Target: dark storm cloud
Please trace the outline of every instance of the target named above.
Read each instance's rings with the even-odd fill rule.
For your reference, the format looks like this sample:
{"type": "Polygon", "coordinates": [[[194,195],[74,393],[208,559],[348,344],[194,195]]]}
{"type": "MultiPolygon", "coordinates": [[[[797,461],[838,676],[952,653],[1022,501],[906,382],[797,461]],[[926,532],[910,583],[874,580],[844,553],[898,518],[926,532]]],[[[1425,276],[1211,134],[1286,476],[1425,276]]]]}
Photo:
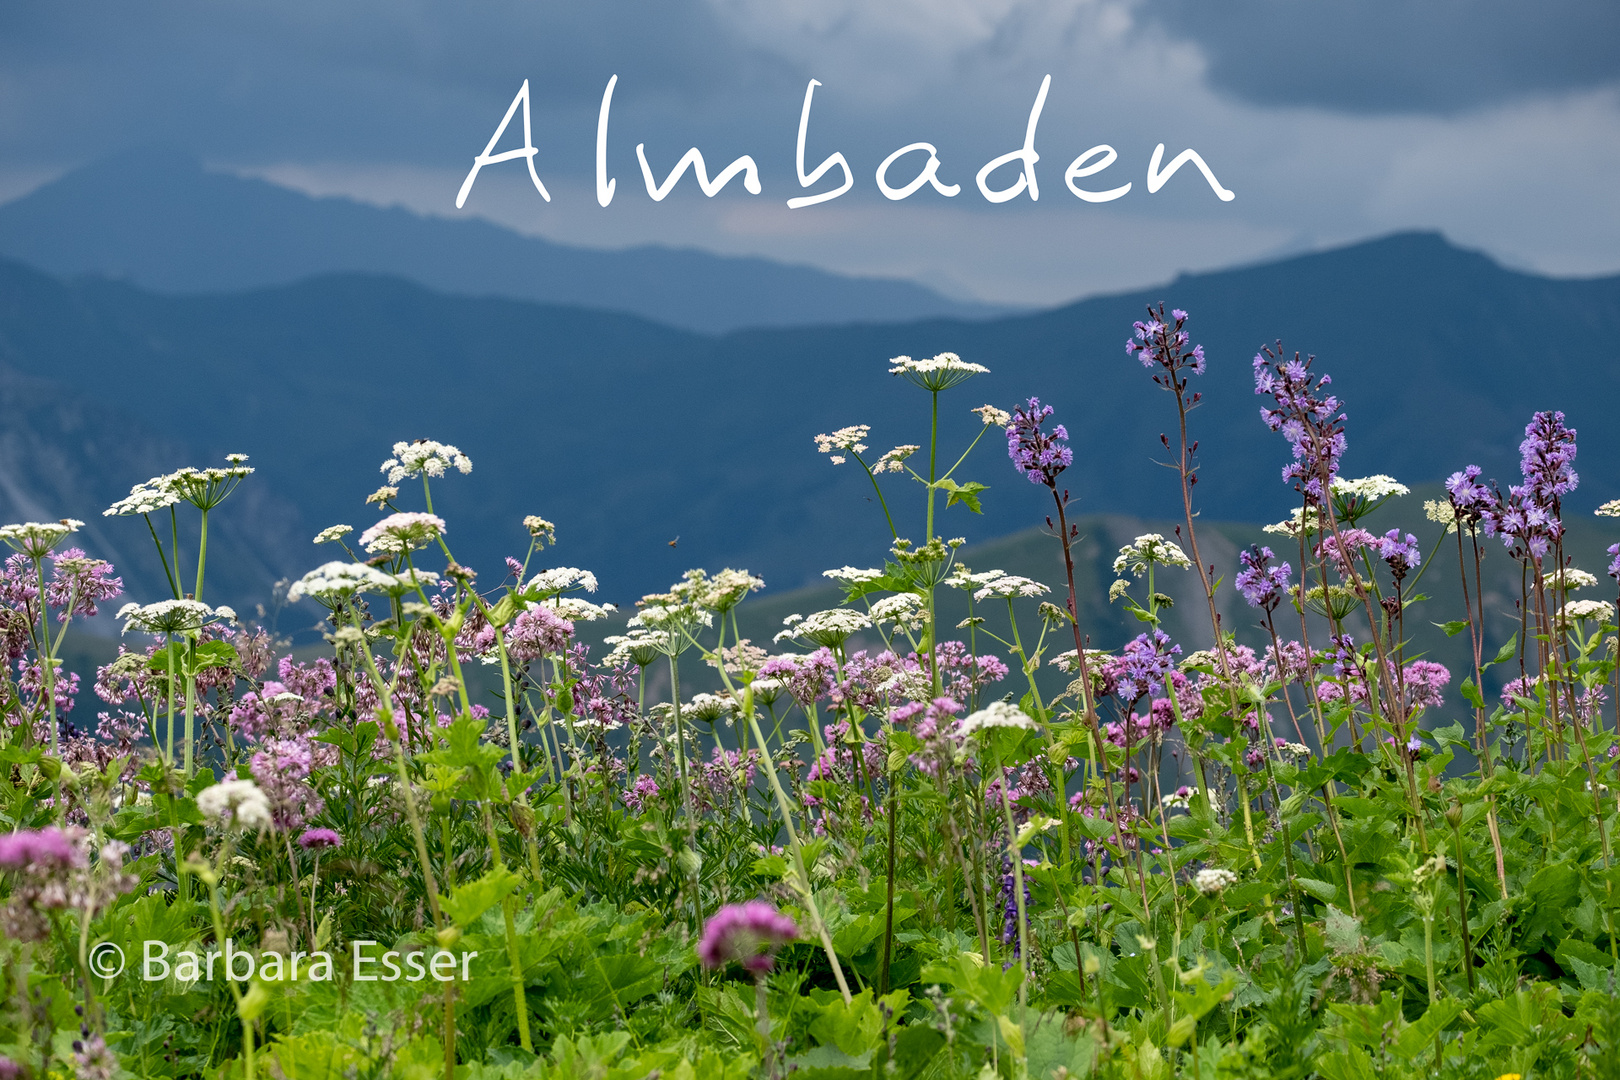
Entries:
{"type": "Polygon", "coordinates": [[[1141,17],[1161,23],[1172,34],[1195,41],[1207,55],[1211,85],[1242,99],[1263,105],[1310,105],[1357,113],[1450,113],[1537,93],[1584,89],[1620,81],[1620,3],[1609,0],[1283,0],[1146,0],[1141,17]]]}
{"type": "Polygon", "coordinates": [[[476,4],[164,2],[136,4],[27,4],[0,8],[0,149],[15,157],[85,159],[113,146],[159,140],[221,155],[412,159],[455,145],[458,158],[471,130],[490,129],[523,79],[530,79],[537,112],[593,111],[608,73],[633,71],[637,89],[678,109],[796,75],[739,42],[700,0],[548,0],[539,3],[498,0],[476,4]]]}

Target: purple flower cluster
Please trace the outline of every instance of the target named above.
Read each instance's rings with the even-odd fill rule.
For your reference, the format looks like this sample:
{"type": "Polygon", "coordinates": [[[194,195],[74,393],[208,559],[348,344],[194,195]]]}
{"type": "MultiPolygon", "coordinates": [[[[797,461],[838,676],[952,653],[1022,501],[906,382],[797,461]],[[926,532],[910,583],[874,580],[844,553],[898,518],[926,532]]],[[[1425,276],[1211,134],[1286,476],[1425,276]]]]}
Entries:
{"type": "Polygon", "coordinates": [[[324,808],[324,801],[306,781],[315,763],[311,745],[305,737],[266,740],[263,749],[253,754],[250,760],[250,768],[254,781],[265,794],[271,806],[273,824],[277,829],[291,833],[302,828],[307,819],[319,815],[324,808]]]}
{"type": "Polygon", "coordinates": [[[771,971],[777,950],[800,937],[799,928],[793,920],[768,903],[756,900],[741,904],[722,907],[706,924],[697,949],[698,957],[706,968],[718,969],[733,961],[741,963],[746,969],[758,975],[771,971]]]}
{"type": "Polygon", "coordinates": [[[1032,482],[1055,489],[1057,476],[1073,462],[1073,452],[1066,444],[1069,437],[1064,425],[1055,425],[1050,433],[1041,431],[1041,425],[1053,412],[1052,406],[1042,406],[1037,398],[1031,397],[1026,406],[1015,407],[1011,421],[1007,427],[1009,455],[1016,468],[1032,482]]]}
{"type": "Polygon", "coordinates": [[[52,873],[84,866],[84,856],[75,840],[54,825],[38,831],[23,830],[0,836],[0,868],[13,871],[31,870],[35,872],[52,873]]]}
{"type": "Polygon", "coordinates": [[[305,831],[297,838],[297,842],[303,849],[316,851],[340,848],[342,843],[340,834],[333,830],[324,828],[313,828],[305,831]]]}
{"type": "MultiPolygon", "coordinates": [[[[1004,923],[1001,938],[1002,944],[1012,944],[1014,961],[1020,958],[1020,946],[1017,933],[1017,922],[1018,906],[1016,892],[1016,879],[1009,859],[1004,855],[1002,865],[1001,889],[1004,912],[1004,923]]],[[[1027,879],[1023,886],[1025,912],[1029,911],[1032,901],[1027,879]]]]}
{"type": "Polygon", "coordinates": [[[1565,425],[1563,412],[1545,411],[1534,413],[1520,448],[1522,484],[1511,486],[1507,498],[1476,483],[1480,470],[1475,465],[1451,476],[1446,485],[1459,514],[1466,510],[1471,520],[1481,520],[1486,534],[1500,538],[1516,557],[1540,563],[1565,530],[1560,518],[1560,498],[1577,487],[1578,476],[1571,466],[1576,455],[1576,431],[1565,425]]]}
{"type": "Polygon", "coordinates": [[[1397,582],[1403,578],[1406,573],[1420,564],[1421,558],[1417,539],[1412,533],[1406,533],[1403,540],[1400,530],[1391,528],[1378,542],[1379,555],[1389,566],[1397,582]]]}
{"type": "Polygon", "coordinates": [[[1339,530],[1337,534],[1326,535],[1317,546],[1315,553],[1318,558],[1325,559],[1342,576],[1347,578],[1352,575],[1355,557],[1364,549],[1378,547],[1380,543],[1379,539],[1365,529],[1352,527],[1339,530]]]}
{"type": "Polygon", "coordinates": [[[1125,645],[1117,662],[1115,680],[1121,697],[1129,701],[1159,693],[1163,689],[1167,676],[1174,669],[1175,657],[1181,653],[1180,646],[1171,644],[1169,637],[1162,631],[1156,629],[1140,635],[1125,645]]]}
{"type": "Polygon", "coordinates": [[[1321,504],[1327,497],[1330,484],[1338,473],[1339,463],[1345,449],[1344,417],[1337,397],[1322,391],[1331,384],[1331,376],[1312,377],[1310,369],[1315,357],[1283,359],[1280,341],[1275,352],[1267,346],[1252,361],[1256,394],[1272,396],[1276,406],[1261,408],[1261,415],[1269,430],[1281,431],[1292,445],[1294,462],[1283,469],[1283,479],[1295,481],[1295,488],[1306,495],[1308,504],[1321,504]]]}
{"type": "Polygon", "coordinates": [[[1463,470],[1452,474],[1446,482],[1446,487],[1455,515],[1470,522],[1478,522],[1483,515],[1494,507],[1497,501],[1493,491],[1477,481],[1482,471],[1477,465],[1469,465],[1463,470]]]}
{"type": "Polygon", "coordinates": [[[659,788],[654,778],[647,774],[640,774],[628,789],[623,792],[621,797],[627,808],[639,814],[658,797],[659,788]]]}
{"type": "Polygon", "coordinates": [[[1276,557],[1269,547],[1252,545],[1239,555],[1242,568],[1236,578],[1236,585],[1250,606],[1269,611],[1274,609],[1288,590],[1292,567],[1285,561],[1273,567],[1269,562],[1276,557]]]}
{"type": "Polygon", "coordinates": [[[1185,377],[1178,378],[1184,370],[1199,375],[1204,373],[1206,363],[1202,345],[1187,348],[1190,338],[1184,327],[1189,314],[1179,309],[1172,310],[1170,320],[1164,318],[1163,304],[1156,313],[1150,305],[1148,320],[1134,322],[1135,337],[1126,342],[1127,355],[1136,355],[1146,369],[1157,369],[1152,380],[1168,390],[1185,385],[1185,377]]]}

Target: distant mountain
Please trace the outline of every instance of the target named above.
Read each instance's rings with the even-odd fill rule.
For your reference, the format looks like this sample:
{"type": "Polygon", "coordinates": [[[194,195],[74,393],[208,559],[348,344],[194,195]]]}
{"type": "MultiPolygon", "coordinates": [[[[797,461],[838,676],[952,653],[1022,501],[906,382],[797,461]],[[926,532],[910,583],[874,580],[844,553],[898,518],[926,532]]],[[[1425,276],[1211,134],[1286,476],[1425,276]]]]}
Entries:
{"type": "Polygon", "coordinates": [[[0,207],[0,253],[59,275],[101,274],[159,291],[217,293],[281,285],[314,275],[341,272],[385,273],[405,277],[437,290],[465,295],[491,295],[628,312],[689,329],[716,333],[743,327],[890,321],[940,316],[977,317],[1006,313],[1009,308],[955,301],[907,280],[845,276],[761,258],[727,257],[692,249],[646,246],[617,251],[586,249],[530,238],[471,216],[461,222],[372,206],[343,198],[314,198],[270,183],[205,170],[194,158],[171,150],[145,149],[97,161],[0,207]]]}
{"type": "MultiPolygon", "coordinates": [[[[673,581],[688,565],[749,567],[778,589],[808,584],[826,567],[879,561],[889,537],[866,477],[815,452],[814,434],[869,423],[872,451],[928,440],[928,394],[885,373],[889,357],[952,350],[993,370],[942,396],[941,429],[948,462],[980,429],[969,407],[1039,396],[1071,433],[1076,462],[1063,477],[1082,511],[1174,520],[1180,506],[1158,433],[1175,431],[1174,402],[1123,349],[1132,321],[1159,298],[1193,313],[1189,328],[1210,359],[1190,428],[1201,447],[1197,503],[1211,520],[1278,520],[1297,499],[1280,477],[1289,445],[1260,422],[1249,359],[1268,340],[1317,353],[1348,413],[1347,475],[1387,472],[1410,484],[1435,481],[1473,461],[1505,484],[1518,479],[1517,447],[1532,410],[1560,407],[1580,433],[1581,488],[1566,501],[1575,516],[1620,493],[1620,278],[1565,282],[1512,272],[1429,234],[1406,234],[1263,266],[1184,277],[1160,289],[1081,302],[1055,311],[979,322],[952,320],[698,335],[618,313],[435,293],[397,278],[341,274],[232,296],[165,296],[104,279],[65,283],[16,264],[0,264],[0,361],[185,446],[198,462],[247,451],[261,470],[250,483],[300,508],[275,523],[297,539],[289,553],[266,536],[261,563],[310,567],[326,555],[304,539],[334,521],[364,527],[375,513],[363,503],[394,440],[428,437],[460,444],[476,468],[435,484],[435,506],[449,518],[456,557],[498,580],[501,555],[523,551],[522,514],[539,513],[557,522],[563,543],[544,558],[597,570],[607,599],[621,603],[673,581]]],[[[988,483],[982,518],[956,506],[942,512],[941,531],[980,541],[1040,523],[1051,501],[1010,469],[1000,433],[990,432],[958,476],[988,483]]],[[[885,490],[903,536],[922,534],[919,485],[888,476],[885,490]]],[[[152,469],[111,455],[96,466],[119,493],[152,469]]],[[[1400,507],[1418,532],[1421,506],[1400,507]]]]}

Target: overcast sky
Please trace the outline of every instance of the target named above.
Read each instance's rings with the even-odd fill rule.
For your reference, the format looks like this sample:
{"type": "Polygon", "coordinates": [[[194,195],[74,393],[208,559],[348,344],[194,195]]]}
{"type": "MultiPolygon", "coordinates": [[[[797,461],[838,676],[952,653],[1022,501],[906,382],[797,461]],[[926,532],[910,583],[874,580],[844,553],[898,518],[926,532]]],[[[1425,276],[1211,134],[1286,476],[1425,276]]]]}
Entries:
{"type": "MultiPolygon", "coordinates": [[[[1620,272],[1620,6],[1609,0],[1311,0],[580,0],[445,2],[438,0],[173,0],[64,3],[37,0],[0,6],[0,199],[122,146],[159,141],[192,150],[212,165],[304,188],[454,217],[456,191],[525,79],[530,82],[537,169],[553,200],[542,202],[519,161],[487,168],[462,211],[555,239],[599,247],[664,242],[918,279],[960,296],[1039,305],[1414,227],[1434,229],[1515,266],[1563,275],[1620,272]],[[989,204],[974,181],[984,162],[1020,147],[1040,84],[1052,76],[1035,141],[1040,199],[989,204]],[[841,151],[854,170],[854,190],[837,200],[795,210],[794,144],[807,81],[817,79],[807,165],[841,151]],[[659,181],[690,146],[700,147],[712,175],[743,153],[757,161],[763,192],[749,195],[739,179],[705,199],[689,174],[663,203],[648,197],[635,152],[640,142],[659,181]],[[874,173],[889,153],[917,141],[938,147],[940,183],[962,188],[950,199],[927,186],[898,203],[880,195],[874,173]],[[1081,152],[1107,143],[1117,162],[1082,183],[1096,190],[1132,184],[1125,197],[1097,205],[1069,194],[1063,171],[1081,152]],[[1190,164],[1153,195],[1146,190],[1149,155],[1162,141],[1168,158],[1194,147],[1234,198],[1223,202],[1190,164]],[[611,207],[597,206],[593,165],[598,109],[608,77],[616,74],[607,167],[618,183],[611,207]]],[[[915,153],[893,167],[894,186],[915,176],[925,157],[915,153]]],[[[1012,165],[992,177],[999,190],[1018,175],[1012,165]]],[[[499,149],[517,146],[516,121],[499,149]]]]}

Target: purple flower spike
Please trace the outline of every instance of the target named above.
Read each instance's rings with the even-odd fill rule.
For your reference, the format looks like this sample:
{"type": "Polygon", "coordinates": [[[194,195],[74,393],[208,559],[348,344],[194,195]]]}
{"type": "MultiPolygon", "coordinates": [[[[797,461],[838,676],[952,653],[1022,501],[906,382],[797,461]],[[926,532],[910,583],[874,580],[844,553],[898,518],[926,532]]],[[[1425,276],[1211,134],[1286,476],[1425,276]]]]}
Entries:
{"type": "Polygon", "coordinates": [[[340,848],[342,842],[340,834],[333,830],[322,828],[313,828],[305,831],[299,836],[297,841],[300,846],[306,850],[322,850],[340,848]]]}
{"type": "Polygon", "coordinates": [[[1027,406],[1015,407],[1011,421],[1007,427],[1009,455],[1017,469],[1033,483],[1042,484],[1055,490],[1056,477],[1074,461],[1072,451],[1066,444],[1069,435],[1063,425],[1056,425],[1050,434],[1040,431],[1040,425],[1053,411],[1051,406],[1041,406],[1038,398],[1031,397],[1027,406]]]}
{"type": "Polygon", "coordinates": [[[1167,321],[1161,303],[1156,312],[1150,305],[1148,320],[1133,323],[1134,338],[1126,342],[1126,353],[1136,356],[1146,369],[1155,370],[1152,381],[1167,389],[1180,389],[1186,385],[1186,372],[1201,375],[1205,372],[1206,360],[1201,344],[1187,348],[1191,338],[1184,328],[1188,315],[1183,309],[1173,309],[1167,321]]]}
{"type": "Polygon", "coordinates": [[[1281,431],[1292,445],[1294,462],[1283,469],[1283,479],[1295,481],[1295,488],[1305,494],[1309,503],[1320,504],[1328,495],[1328,486],[1337,475],[1346,444],[1343,415],[1338,398],[1323,391],[1332,381],[1330,376],[1313,377],[1310,368],[1316,357],[1285,359],[1279,341],[1275,352],[1269,346],[1254,357],[1253,368],[1256,394],[1274,398],[1275,408],[1261,408],[1261,417],[1272,431],[1281,431]]]}
{"type": "Polygon", "coordinates": [[[1564,425],[1564,413],[1544,411],[1535,413],[1525,432],[1526,437],[1521,444],[1521,471],[1525,481],[1523,490],[1526,497],[1539,506],[1548,507],[1562,495],[1575,489],[1579,478],[1571,466],[1576,454],[1576,431],[1564,425]]]}
{"type": "Polygon", "coordinates": [[[696,951],[705,968],[718,969],[733,961],[739,962],[749,971],[759,974],[772,970],[776,951],[782,946],[797,939],[801,934],[795,922],[768,903],[756,900],[739,905],[729,905],[722,908],[707,922],[696,951]]]}
{"type": "Polygon", "coordinates": [[[1247,550],[1240,552],[1240,562],[1243,568],[1237,576],[1236,585],[1250,606],[1270,611],[1275,608],[1288,588],[1291,574],[1291,565],[1284,561],[1274,567],[1269,562],[1276,557],[1270,548],[1251,545],[1247,550]]]}

